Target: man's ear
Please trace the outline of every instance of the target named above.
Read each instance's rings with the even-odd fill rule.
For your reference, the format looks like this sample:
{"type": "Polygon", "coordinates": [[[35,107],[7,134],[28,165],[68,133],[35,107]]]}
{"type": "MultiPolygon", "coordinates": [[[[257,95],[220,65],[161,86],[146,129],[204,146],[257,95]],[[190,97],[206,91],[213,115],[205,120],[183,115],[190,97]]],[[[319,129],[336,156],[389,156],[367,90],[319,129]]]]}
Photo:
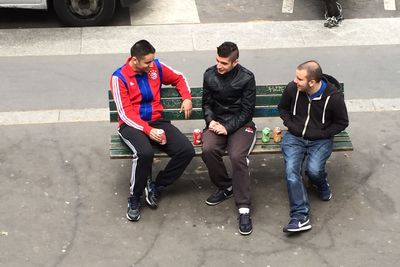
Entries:
{"type": "Polygon", "coordinates": [[[310,80],[308,83],[309,87],[313,87],[315,85],[316,81],[314,80],[310,80]]]}
{"type": "Polygon", "coordinates": [[[233,63],[234,68],[237,64],[239,64],[239,60],[237,58],[233,63]]]}
{"type": "Polygon", "coordinates": [[[132,59],[132,64],[133,62],[136,66],[137,65],[139,61],[137,57],[133,56],[132,55],[131,61],[132,59]]]}

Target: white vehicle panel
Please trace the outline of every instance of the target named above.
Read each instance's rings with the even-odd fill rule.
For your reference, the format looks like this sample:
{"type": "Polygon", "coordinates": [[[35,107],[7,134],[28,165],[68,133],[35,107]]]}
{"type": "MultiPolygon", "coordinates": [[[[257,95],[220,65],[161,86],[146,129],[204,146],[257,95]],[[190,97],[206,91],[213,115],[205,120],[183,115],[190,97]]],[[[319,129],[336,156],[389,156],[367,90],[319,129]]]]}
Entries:
{"type": "Polygon", "coordinates": [[[45,0],[0,0],[0,7],[9,8],[16,8],[35,9],[47,9],[47,1],[45,0]]]}

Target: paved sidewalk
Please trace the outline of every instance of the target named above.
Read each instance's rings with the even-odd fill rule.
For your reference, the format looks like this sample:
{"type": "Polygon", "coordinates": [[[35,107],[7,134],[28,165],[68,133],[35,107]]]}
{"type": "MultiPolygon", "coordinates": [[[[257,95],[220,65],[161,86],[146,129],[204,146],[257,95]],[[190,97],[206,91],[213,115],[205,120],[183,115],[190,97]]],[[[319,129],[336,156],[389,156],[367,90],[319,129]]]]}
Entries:
{"type": "Polygon", "coordinates": [[[38,29],[0,30],[0,57],[18,56],[71,55],[108,54],[125,53],[131,47],[133,40],[148,39],[161,52],[214,50],[216,45],[227,40],[234,40],[242,50],[254,49],[344,46],[379,45],[387,45],[400,44],[400,18],[381,18],[379,19],[346,19],[343,26],[330,29],[323,27],[323,21],[261,21],[242,23],[227,23],[160,25],[107,27],[38,29]]]}
{"type": "MultiPolygon", "coordinates": [[[[335,153],[328,162],[329,180],[332,186],[334,197],[330,202],[321,202],[310,190],[313,229],[304,234],[289,236],[282,233],[282,227],[288,220],[288,209],[286,188],[283,176],[283,160],[280,155],[272,156],[259,155],[251,157],[254,232],[246,238],[238,233],[235,208],[233,198],[215,207],[208,207],[203,200],[214,190],[209,181],[205,167],[198,157],[193,161],[181,179],[164,194],[157,211],[144,206],[141,221],[136,223],[128,222],[125,217],[126,203],[129,188],[130,160],[108,160],[108,137],[116,129],[105,122],[1,126],[0,131],[0,174],[1,178],[0,199],[0,266],[147,266],[199,266],[312,266],[381,266],[396,266],[400,257],[400,238],[399,215],[400,203],[398,169],[400,162],[399,112],[351,113],[349,131],[354,143],[355,152],[335,153]]],[[[279,119],[257,121],[260,127],[280,125],[279,119]]],[[[179,127],[191,129],[203,123],[195,124],[180,124],[179,127]]],[[[156,171],[163,167],[166,161],[156,161],[155,166],[156,171]]]]}

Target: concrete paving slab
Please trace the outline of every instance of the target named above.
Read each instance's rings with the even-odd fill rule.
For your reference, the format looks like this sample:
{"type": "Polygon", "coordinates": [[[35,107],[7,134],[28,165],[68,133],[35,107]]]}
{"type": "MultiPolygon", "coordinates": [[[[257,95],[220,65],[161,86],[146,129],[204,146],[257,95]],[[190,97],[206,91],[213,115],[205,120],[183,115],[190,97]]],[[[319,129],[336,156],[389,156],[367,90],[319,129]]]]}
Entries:
{"type": "Polygon", "coordinates": [[[128,26],[124,27],[102,28],[85,28],[82,34],[82,54],[106,54],[127,53],[134,42],[145,38],[153,44],[157,49],[157,51],[193,51],[192,28],[190,25],[177,25],[173,26],[165,25],[157,25],[159,26],[131,27],[128,26]],[[170,31],[174,28],[173,32],[170,31]]]}
{"type": "MultiPolygon", "coordinates": [[[[116,129],[108,123],[67,123],[0,127],[0,175],[2,179],[0,190],[0,232],[5,234],[0,235],[0,265],[7,266],[181,266],[317,266],[396,266],[400,255],[400,243],[399,212],[400,204],[398,170],[400,158],[398,112],[380,112],[376,113],[351,113],[349,131],[356,151],[334,153],[328,162],[327,169],[334,196],[330,202],[321,202],[309,187],[313,229],[306,233],[288,236],[282,233],[282,227],[288,220],[288,206],[282,159],[280,155],[263,155],[251,156],[252,187],[254,232],[246,238],[238,234],[235,207],[232,199],[212,208],[204,204],[204,199],[215,189],[208,180],[206,168],[199,158],[195,159],[175,185],[168,189],[162,197],[159,209],[153,211],[144,204],[141,220],[136,223],[128,222],[125,217],[127,196],[129,191],[130,160],[108,160],[108,137],[116,129]]],[[[281,125],[279,119],[257,121],[260,127],[281,125]]],[[[154,172],[161,170],[167,161],[155,161],[154,172]]],[[[199,125],[186,123],[178,126],[191,129],[199,125]]]]}
{"type": "Polygon", "coordinates": [[[131,25],[152,25],[157,24],[161,25],[165,24],[200,23],[199,15],[198,14],[195,0],[149,0],[145,1],[141,1],[130,8],[131,25]]]}
{"type": "Polygon", "coordinates": [[[373,103],[375,107],[376,111],[396,111],[400,110],[400,99],[372,99],[373,103]]]}
{"type": "Polygon", "coordinates": [[[400,18],[385,18],[381,19],[353,19],[345,20],[343,26],[330,29],[325,28],[322,21],[291,21],[287,22],[277,21],[262,21],[242,23],[188,24],[164,25],[153,25],[129,27],[125,26],[108,28],[104,27],[81,28],[39,29],[0,30],[0,57],[13,56],[21,56],[95,54],[106,54],[125,53],[131,46],[133,42],[144,38],[149,40],[157,46],[159,52],[188,51],[214,51],[216,45],[228,39],[237,43],[242,50],[255,49],[293,48],[306,47],[326,47],[378,45],[391,45],[400,43],[400,18]],[[35,43],[27,42],[34,37],[35,43]]]}
{"type": "Polygon", "coordinates": [[[44,55],[48,54],[59,55],[72,55],[81,54],[81,38],[82,28],[48,28],[46,29],[18,29],[16,30],[12,29],[0,30],[0,56],[15,56],[38,55],[44,55]]]}

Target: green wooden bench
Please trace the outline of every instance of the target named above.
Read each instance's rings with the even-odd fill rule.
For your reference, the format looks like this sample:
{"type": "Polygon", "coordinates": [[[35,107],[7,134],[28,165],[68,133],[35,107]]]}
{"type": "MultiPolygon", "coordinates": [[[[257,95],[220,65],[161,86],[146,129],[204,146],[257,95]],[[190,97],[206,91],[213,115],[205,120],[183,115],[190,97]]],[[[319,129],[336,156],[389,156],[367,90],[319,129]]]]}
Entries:
{"type": "MultiPolygon", "coordinates": [[[[286,85],[270,85],[266,86],[257,86],[256,99],[256,107],[254,117],[279,117],[279,113],[277,107],[284,89],[286,85]]],[[[185,120],[182,113],[178,113],[181,105],[181,100],[179,95],[175,88],[162,88],[161,93],[161,97],[164,108],[164,117],[171,120],[185,120]]],[[[131,150],[127,147],[118,134],[112,134],[110,141],[110,159],[133,158],[131,150]]],[[[258,129],[256,143],[251,154],[268,154],[281,153],[281,149],[280,145],[273,142],[272,137],[269,143],[261,143],[261,129],[258,129]]],[[[191,88],[193,107],[193,111],[190,120],[203,120],[202,107],[201,109],[202,88],[191,88]]],[[[347,132],[343,131],[334,137],[334,146],[333,151],[353,151],[353,145],[347,132]]],[[[110,122],[117,122],[118,115],[115,104],[110,91],[109,92],[110,122]]],[[[154,147],[154,154],[156,158],[167,157],[166,154],[154,147]]],[[[201,145],[194,145],[195,151],[197,156],[202,154],[201,145]]],[[[192,132],[184,133],[191,141],[192,137],[192,132]]],[[[266,126],[272,129],[274,125],[266,126]]],[[[341,90],[343,90],[343,84],[341,84],[341,90]]]]}

